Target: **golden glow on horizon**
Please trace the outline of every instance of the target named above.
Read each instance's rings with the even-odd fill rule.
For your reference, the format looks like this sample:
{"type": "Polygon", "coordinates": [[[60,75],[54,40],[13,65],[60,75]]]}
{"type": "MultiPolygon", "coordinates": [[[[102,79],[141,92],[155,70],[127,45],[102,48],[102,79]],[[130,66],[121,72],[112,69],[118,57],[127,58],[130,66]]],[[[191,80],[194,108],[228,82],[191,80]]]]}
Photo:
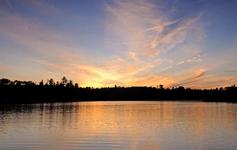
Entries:
{"type": "MultiPolygon", "coordinates": [[[[211,56],[206,57],[205,48],[205,39],[206,35],[202,20],[202,12],[190,17],[172,19],[161,11],[158,5],[149,1],[144,0],[132,1],[121,1],[117,0],[110,3],[103,4],[105,16],[102,20],[103,24],[104,34],[102,38],[104,43],[102,47],[90,46],[99,41],[97,36],[93,37],[93,40],[87,39],[89,46],[80,42],[81,37],[77,29],[72,29],[74,34],[69,33],[68,29],[65,31],[59,30],[42,21],[37,21],[22,14],[12,13],[9,11],[0,10],[1,19],[0,36],[9,40],[13,47],[4,49],[14,56],[11,63],[7,64],[0,64],[1,77],[5,77],[14,80],[32,80],[37,82],[51,78],[59,80],[63,75],[84,87],[110,87],[115,85],[122,86],[156,86],[162,84],[166,87],[177,86],[177,85],[195,88],[208,88],[217,87],[235,84],[237,79],[235,65],[225,67],[221,67],[232,63],[229,61],[234,59],[236,55],[218,54],[218,59],[214,63],[210,60],[211,56]],[[10,51],[16,48],[16,52],[10,51]]],[[[72,15],[65,13],[63,18],[60,10],[43,2],[35,2],[23,1],[22,5],[30,6],[43,14],[53,11],[52,17],[56,18],[59,17],[63,21],[72,22],[77,25],[77,20],[81,18],[75,14],[71,17],[65,17],[72,15]]],[[[234,45],[232,51],[236,51],[234,45]]],[[[92,31],[87,33],[91,34],[92,31]]]]}

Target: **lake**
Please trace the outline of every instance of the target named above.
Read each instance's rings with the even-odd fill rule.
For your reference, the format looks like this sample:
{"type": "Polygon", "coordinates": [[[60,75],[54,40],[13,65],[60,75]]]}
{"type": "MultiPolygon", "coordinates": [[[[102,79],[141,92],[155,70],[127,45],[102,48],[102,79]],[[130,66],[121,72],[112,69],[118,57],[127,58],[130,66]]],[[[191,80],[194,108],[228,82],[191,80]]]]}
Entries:
{"type": "Polygon", "coordinates": [[[140,101],[122,102],[109,102],[99,101],[97,102],[84,102],[66,103],[44,104],[13,105],[11,106],[0,106],[0,150],[10,149],[17,150],[21,149],[28,150],[40,149],[57,150],[77,149],[88,150],[111,150],[116,149],[123,150],[188,150],[192,149],[199,150],[235,150],[237,147],[237,104],[223,103],[191,102],[144,102],[140,101]]]}

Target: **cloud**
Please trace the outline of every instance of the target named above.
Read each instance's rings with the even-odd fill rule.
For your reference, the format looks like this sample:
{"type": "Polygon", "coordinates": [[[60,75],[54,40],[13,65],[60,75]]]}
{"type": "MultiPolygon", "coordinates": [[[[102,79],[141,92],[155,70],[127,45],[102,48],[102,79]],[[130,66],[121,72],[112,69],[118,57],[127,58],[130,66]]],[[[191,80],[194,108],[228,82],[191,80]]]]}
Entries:
{"type": "MultiPolygon", "coordinates": [[[[99,64],[94,64],[83,61],[77,61],[78,59],[68,51],[63,51],[68,48],[61,44],[66,42],[62,41],[55,46],[55,45],[45,42],[45,49],[49,50],[48,45],[56,51],[57,55],[62,54],[68,60],[60,59],[60,62],[46,61],[45,65],[52,71],[57,70],[68,75],[79,82],[84,86],[113,86],[116,84],[125,86],[140,85],[155,86],[158,84],[163,84],[167,86],[179,82],[173,75],[164,75],[158,74],[159,70],[163,70],[165,68],[160,64],[164,64],[168,61],[164,61],[164,55],[168,59],[175,60],[174,64],[169,67],[168,63],[164,66],[175,69],[176,64],[182,64],[169,56],[168,52],[172,50],[176,53],[175,49],[184,43],[185,40],[193,36],[190,32],[196,27],[199,17],[183,19],[178,19],[176,20],[170,19],[159,11],[158,7],[149,1],[137,0],[139,1],[113,1],[112,3],[106,4],[106,8],[108,15],[106,22],[106,35],[105,39],[110,42],[109,46],[111,46],[110,56],[112,57],[100,62],[99,64]]],[[[186,63],[194,62],[202,56],[189,56],[194,53],[183,51],[179,51],[179,56],[186,52],[189,59],[183,57],[181,62],[186,63]]],[[[48,30],[47,33],[51,34],[48,30]]],[[[33,41],[29,43],[35,43],[33,41]]],[[[60,35],[56,37],[61,37],[60,35]]]]}
{"type": "Polygon", "coordinates": [[[201,68],[199,69],[194,70],[190,71],[187,71],[186,74],[185,72],[186,76],[184,74],[183,76],[181,80],[176,81],[176,83],[172,85],[171,86],[171,87],[184,86],[189,86],[190,84],[192,85],[200,81],[205,76],[207,71],[205,69],[201,68]],[[188,78],[187,75],[187,73],[188,74],[188,78]]]}
{"type": "Polygon", "coordinates": [[[89,60],[89,57],[84,53],[78,53],[85,50],[79,47],[74,45],[74,43],[67,37],[61,32],[48,25],[38,22],[31,18],[25,17],[20,15],[12,14],[6,11],[0,11],[1,18],[0,21],[1,28],[0,29],[0,33],[1,37],[4,37],[18,44],[19,44],[25,48],[21,53],[28,53],[32,59],[46,59],[52,62],[57,63],[68,62],[66,63],[73,62],[77,62],[82,61],[89,60]]]}
{"type": "Polygon", "coordinates": [[[222,76],[216,75],[210,74],[212,75],[209,75],[203,78],[198,83],[197,81],[194,85],[190,84],[189,87],[202,88],[209,88],[224,87],[229,86],[235,84],[236,84],[237,78],[237,77],[232,75],[222,76]]]}
{"type": "Polygon", "coordinates": [[[31,48],[31,50],[35,50],[38,52],[43,52],[60,51],[59,49],[53,48],[55,46],[60,43],[62,43],[61,39],[62,35],[43,25],[39,23],[37,23],[24,17],[17,15],[10,14],[6,12],[0,12],[1,16],[1,25],[0,32],[2,36],[5,36],[14,40],[18,43],[19,43],[27,47],[31,48]]]}
{"type": "MultiPolygon", "coordinates": [[[[27,57],[25,58],[20,58],[20,60],[27,59],[29,66],[36,66],[39,68],[34,68],[41,71],[41,74],[35,74],[33,70],[29,70],[25,76],[29,76],[30,73],[32,77],[36,75],[39,80],[44,79],[51,77],[58,79],[65,75],[73,78],[74,80],[79,78],[75,74],[75,69],[74,74],[70,73],[77,67],[72,67],[72,64],[83,64],[87,63],[91,59],[84,53],[80,53],[79,50],[82,51],[80,47],[71,44],[67,38],[61,32],[56,30],[51,27],[41,23],[35,21],[34,19],[10,13],[7,11],[0,11],[1,18],[0,19],[0,36],[8,39],[24,47],[24,49],[15,49],[14,51],[21,50],[21,53],[25,53],[27,57]],[[51,72],[50,74],[47,72],[51,72]]],[[[82,73],[89,76],[88,78],[92,76],[91,74],[82,73]]],[[[82,67],[81,71],[87,70],[82,67]]],[[[19,78],[23,76],[18,74],[19,78]]],[[[13,52],[11,55],[15,55],[13,52]]],[[[82,72],[78,72],[79,75],[82,72]]]]}
{"type": "MultiPolygon", "coordinates": [[[[201,76],[190,74],[186,76],[187,81],[179,80],[181,76],[177,76],[170,73],[163,73],[168,70],[184,73],[187,68],[178,68],[196,62],[201,62],[202,58],[200,54],[202,50],[195,45],[199,45],[198,39],[202,39],[201,30],[201,26],[199,26],[200,16],[195,16],[191,18],[173,19],[161,12],[158,6],[148,0],[125,1],[115,0],[105,4],[106,14],[105,23],[105,47],[109,49],[108,57],[105,61],[100,58],[96,59],[97,55],[92,51],[99,51],[96,49],[89,51],[69,42],[71,37],[65,36],[63,33],[48,25],[31,18],[16,14],[10,13],[7,11],[0,11],[1,16],[0,21],[0,35],[12,40],[26,48],[25,53],[30,52],[31,61],[43,68],[45,72],[44,78],[53,77],[58,78],[65,75],[79,83],[83,86],[113,86],[116,84],[126,86],[140,85],[155,86],[158,84],[163,84],[167,86],[178,83],[189,82],[201,78],[201,76]]],[[[48,13],[52,7],[53,12],[59,13],[57,8],[52,5],[48,5],[43,2],[23,0],[23,4],[32,6],[42,13],[46,8],[48,13]]],[[[194,70],[201,66],[190,66],[189,70],[194,70]]]]}
{"type": "Polygon", "coordinates": [[[168,87],[176,82],[175,79],[167,76],[153,75],[146,75],[146,76],[139,78],[133,79],[135,80],[130,81],[130,84],[136,86],[151,86],[155,87],[161,84],[166,86],[167,87],[168,87]]]}
{"type": "MultiPolygon", "coordinates": [[[[200,33],[201,29],[199,25],[200,15],[194,16],[193,18],[171,19],[160,11],[158,6],[149,1],[141,0],[137,1],[113,1],[107,4],[106,7],[108,14],[108,18],[106,24],[107,38],[111,45],[115,47],[112,43],[116,43],[116,47],[115,51],[120,51],[115,54],[121,55],[118,57],[122,58],[126,65],[121,64],[122,67],[116,67],[124,70],[131,67],[137,70],[143,68],[142,71],[135,72],[132,76],[124,74],[124,78],[130,81],[127,85],[139,84],[137,83],[145,84],[145,80],[154,86],[150,80],[165,81],[167,77],[157,74],[160,70],[164,70],[164,68],[173,69],[178,65],[201,61],[200,49],[195,46],[199,44],[199,40],[203,38],[200,33]],[[174,61],[174,64],[166,64],[165,58],[174,61]],[[189,45],[189,48],[181,49],[181,46],[189,45]],[[140,76],[149,76],[145,79],[139,79],[140,76]],[[136,82],[131,82],[132,77],[136,82]],[[192,39],[189,43],[185,41],[192,39]],[[149,67],[143,67],[144,66],[151,66],[149,67]]],[[[171,78],[169,83],[173,82],[174,78],[171,78]]],[[[164,82],[159,84],[165,84],[164,82]]]]}
{"type": "Polygon", "coordinates": [[[186,40],[194,29],[198,29],[196,24],[201,16],[198,16],[193,18],[172,20],[167,17],[158,11],[157,7],[149,1],[138,0],[140,1],[116,1],[112,4],[107,4],[107,9],[110,15],[107,24],[108,24],[107,28],[112,35],[116,41],[111,41],[112,43],[115,42],[125,43],[125,47],[122,51],[130,56],[131,51],[142,58],[142,56],[148,57],[152,57],[158,54],[163,51],[167,51],[177,46],[186,40]]]}

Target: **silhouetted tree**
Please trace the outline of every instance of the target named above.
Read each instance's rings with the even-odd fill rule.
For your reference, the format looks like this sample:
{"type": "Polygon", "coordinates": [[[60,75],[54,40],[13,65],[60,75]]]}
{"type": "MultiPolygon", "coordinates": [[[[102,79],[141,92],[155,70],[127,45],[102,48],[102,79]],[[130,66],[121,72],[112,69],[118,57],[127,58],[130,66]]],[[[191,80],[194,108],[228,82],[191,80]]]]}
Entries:
{"type": "Polygon", "coordinates": [[[66,86],[68,82],[67,78],[64,76],[62,79],[61,84],[64,86],[66,86]]]}
{"type": "Polygon", "coordinates": [[[4,78],[0,80],[0,85],[9,85],[11,81],[8,79],[4,78]]]}
{"type": "Polygon", "coordinates": [[[42,79],[39,83],[39,86],[43,87],[44,85],[44,83],[42,79]]]}
{"type": "Polygon", "coordinates": [[[66,87],[71,88],[73,88],[74,87],[73,82],[74,81],[70,80],[69,81],[66,85],[66,87]]]}
{"type": "Polygon", "coordinates": [[[63,77],[61,82],[56,82],[51,78],[44,84],[43,80],[37,84],[31,81],[18,81],[20,80],[11,81],[5,78],[0,79],[0,104],[5,103],[28,103],[51,102],[66,102],[74,100],[113,100],[190,100],[213,101],[237,102],[237,87],[234,85],[226,87],[217,88],[209,89],[197,89],[185,88],[181,86],[177,87],[169,88],[164,88],[162,84],[156,87],[124,87],[116,86],[109,88],[102,88],[84,87],[86,88],[79,87],[78,83],[74,84],[72,80],[69,80],[65,77],[63,77]]]}
{"type": "Polygon", "coordinates": [[[76,88],[79,88],[78,82],[77,84],[76,82],[74,87],[76,88]]]}
{"type": "Polygon", "coordinates": [[[58,86],[59,88],[60,84],[57,80],[56,85],[57,88],[58,86]]]}
{"type": "Polygon", "coordinates": [[[53,79],[52,78],[48,80],[49,87],[50,86],[55,86],[55,83],[53,79]]]}
{"type": "Polygon", "coordinates": [[[162,85],[158,86],[161,88],[159,89],[164,89],[164,86],[162,85]]]}

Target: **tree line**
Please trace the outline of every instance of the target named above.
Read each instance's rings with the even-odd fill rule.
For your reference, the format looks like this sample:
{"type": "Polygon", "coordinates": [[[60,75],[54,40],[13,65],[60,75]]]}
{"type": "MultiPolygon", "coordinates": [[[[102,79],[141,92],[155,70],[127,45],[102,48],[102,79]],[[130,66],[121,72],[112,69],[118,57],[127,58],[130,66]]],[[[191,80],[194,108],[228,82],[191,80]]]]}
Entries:
{"type": "Polygon", "coordinates": [[[219,102],[237,102],[237,87],[234,85],[225,87],[210,89],[196,89],[186,88],[182,86],[170,88],[166,88],[162,85],[155,87],[147,87],[143,86],[139,87],[122,87],[118,86],[110,87],[99,88],[87,87],[84,88],[79,86],[79,84],[67,79],[68,78],[64,77],[59,81],[55,82],[52,78],[44,82],[43,80],[37,83],[30,81],[20,81],[18,80],[12,81],[6,78],[0,79],[0,104],[11,103],[40,103],[47,102],[45,103],[58,102],[66,102],[83,101],[106,100],[170,100],[187,101],[191,100],[219,102]]]}
{"type": "Polygon", "coordinates": [[[61,82],[58,81],[56,82],[51,78],[47,80],[48,81],[44,83],[44,81],[42,80],[38,83],[37,83],[30,81],[20,81],[18,80],[12,81],[8,79],[4,78],[0,79],[0,86],[7,86],[24,87],[34,87],[38,86],[43,87],[60,87],[75,88],[79,88],[78,83],[76,83],[74,84],[72,80],[68,80],[65,76],[61,79],[61,82]]]}

